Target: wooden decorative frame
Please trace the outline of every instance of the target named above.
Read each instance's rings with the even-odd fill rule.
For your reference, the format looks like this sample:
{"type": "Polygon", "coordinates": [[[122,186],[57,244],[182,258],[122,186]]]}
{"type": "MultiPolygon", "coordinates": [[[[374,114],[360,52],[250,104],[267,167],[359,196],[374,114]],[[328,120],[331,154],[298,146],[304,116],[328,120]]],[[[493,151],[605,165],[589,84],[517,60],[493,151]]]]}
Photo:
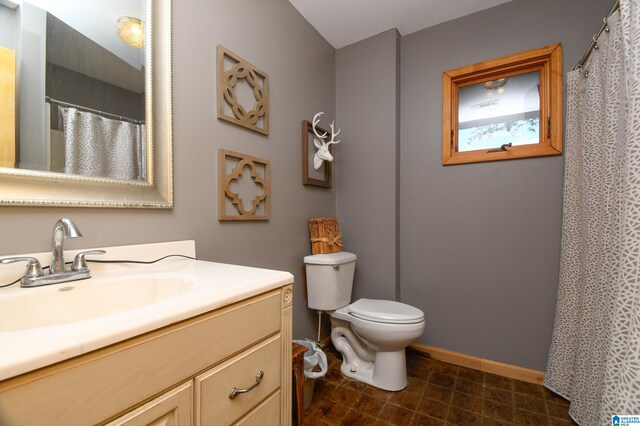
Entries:
{"type": "Polygon", "coordinates": [[[268,75],[237,55],[218,44],[217,49],[218,83],[217,88],[218,107],[217,112],[218,118],[238,125],[265,135],[269,134],[269,125],[268,114],[269,108],[268,75]],[[237,82],[243,79],[252,88],[255,104],[251,106],[244,106],[239,103],[235,92],[237,82]],[[225,65],[225,60],[231,61],[234,65],[229,68],[225,65]],[[231,110],[232,115],[225,114],[225,106],[231,110]]]}
{"type": "MultiPolygon", "coordinates": [[[[332,184],[332,162],[324,161],[320,169],[319,173],[314,173],[313,160],[315,153],[315,149],[313,141],[316,136],[313,132],[312,127],[312,123],[306,120],[302,120],[302,181],[304,185],[314,186],[326,188],[331,188],[332,184]]],[[[325,139],[328,143],[330,139],[330,133],[318,126],[315,127],[319,133],[326,133],[325,139]]],[[[331,154],[331,146],[329,146],[329,151],[331,154]]]]}
{"type": "Polygon", "coordinates": [[[270,161],[248,155],[221,149],[219,151],[219,220],[223,221],[252,220],[268,220],[270,216],[270,161]],[[244,167],[249,167],[251,171],[251,177],[254,183],[263,187],[262,192],[251,200],[251,209],[245,210],[242,198],[230,189],[230,185],[232,181],[240,179],[244,171],[244,167]],[[227,174],[227,158],[232,158],[237,160],[237,165],[227,174]],[[227,213],[226,202],[228,198],[238,214],[231,214],[227,213]],[[263,207],[263,214],[256,215],[256,211],[261,204],[263,207]],[[257,165],[261,166],[264,170],[262,177],[259,171],[257,165]]]}
{"type": "Polygon", "coordinates": [[[539,156],[558,155],[562,153],[562,51],[560,43],[547,46],[443,72],[443,112],[442,161],[444,165],[501,160],[539,156]],[[538,88],[539,104],[538,130],[539,142],[512,146],[506,143],[493,147],[459,152],[459,90],[474,85],[482,85],[489,90],[494,90],[497,82],[500,88],[509,78],[539,72],[539,84],[538,88]]]}

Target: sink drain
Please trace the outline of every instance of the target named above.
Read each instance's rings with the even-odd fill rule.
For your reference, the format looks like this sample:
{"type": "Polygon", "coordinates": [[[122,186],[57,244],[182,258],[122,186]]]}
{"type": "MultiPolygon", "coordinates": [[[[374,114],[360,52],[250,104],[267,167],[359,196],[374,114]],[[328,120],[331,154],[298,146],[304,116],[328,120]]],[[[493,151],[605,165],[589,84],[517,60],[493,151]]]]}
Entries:
{"type": "Polygon", "coordinates": [[[76,287],[72,286],[65,286],[67,287],[63,287],[57,290],[60,292],[64,292],[73,290],[76,287]]]}

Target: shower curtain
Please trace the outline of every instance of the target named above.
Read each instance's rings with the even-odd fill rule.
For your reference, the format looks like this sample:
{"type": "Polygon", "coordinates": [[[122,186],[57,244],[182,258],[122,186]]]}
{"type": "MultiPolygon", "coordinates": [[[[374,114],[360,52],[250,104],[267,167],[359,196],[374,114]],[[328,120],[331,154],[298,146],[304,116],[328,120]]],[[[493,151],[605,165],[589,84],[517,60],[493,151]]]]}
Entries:
{"type": "Polygon", "coordinates": [[[545,382],[546,387],[571,400],[570,414],[580,425],[611,425],[613,415],[640,415],[640,13],[638,0],[620,0],[620,10],[607,19],[609,32],[603,32],[597,41],[598,46],[583,69],[569,72],[567,76],[567,122],[561,267],[556,316],[545,382]]]}
{"type": "Polygon", "coordinates": [[[93,113],[81,111],[74,108],[58,107],[63,125],[63,134],[65,149],[65,173],[122,180],[146,180],[146,147],[145,126],[117,120],[108,119],[93,113]]]}

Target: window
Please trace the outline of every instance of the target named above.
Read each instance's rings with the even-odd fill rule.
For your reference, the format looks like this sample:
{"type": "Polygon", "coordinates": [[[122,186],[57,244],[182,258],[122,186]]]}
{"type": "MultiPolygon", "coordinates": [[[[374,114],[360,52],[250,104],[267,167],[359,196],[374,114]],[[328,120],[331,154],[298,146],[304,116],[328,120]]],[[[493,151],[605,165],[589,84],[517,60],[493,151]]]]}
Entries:
{"type": "Polygon", "coordinates": [[[548,46],[443,72],[443,165],[460,164],[562,154],[562,83],[561,44],[548,46]]]}

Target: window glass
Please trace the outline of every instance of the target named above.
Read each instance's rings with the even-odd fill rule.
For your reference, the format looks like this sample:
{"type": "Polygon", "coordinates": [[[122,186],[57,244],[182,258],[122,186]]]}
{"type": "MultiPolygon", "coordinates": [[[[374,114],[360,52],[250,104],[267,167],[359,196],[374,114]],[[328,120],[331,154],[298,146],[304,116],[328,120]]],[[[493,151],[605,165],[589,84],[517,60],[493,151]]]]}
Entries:
{"type": "Polygon", "coordinates": [[[459,102],[458,121],[458,152],[471,151],[481,149],[498,148],[504,144],[510,143],[514,146],[540,143],[540,80],[539,71],[527,73],[488,81],[459,88],[458,98],[459,102]]]}

